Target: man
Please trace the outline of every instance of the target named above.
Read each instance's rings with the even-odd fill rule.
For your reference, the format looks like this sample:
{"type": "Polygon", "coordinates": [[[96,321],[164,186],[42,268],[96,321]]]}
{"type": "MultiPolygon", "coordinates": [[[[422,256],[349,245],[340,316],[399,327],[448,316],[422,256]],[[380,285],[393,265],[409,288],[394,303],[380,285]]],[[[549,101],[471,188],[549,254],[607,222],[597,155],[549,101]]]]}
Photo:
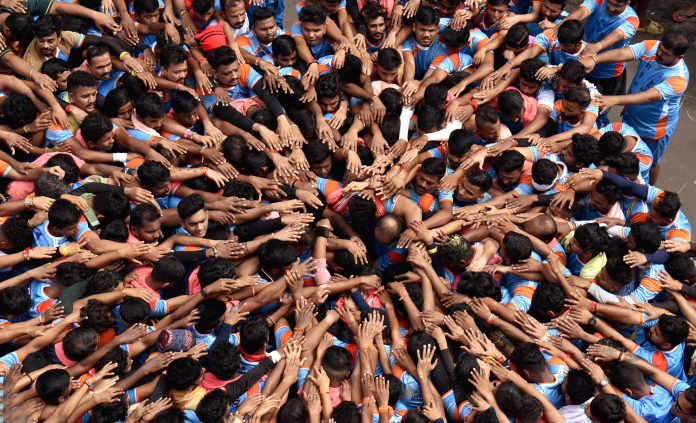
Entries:
{"type": "Polygon", "coordinates": [[[83,69],[91,74],[97,81],[97,102],[102,103],[106,95],[117,86],[119,79],[124,73],[124,72],[113,69],[111,57],[107,48],[100,45],[95,45],[88,48],[85,55],[85,61],[82,66],[83,69]]]}
{"type": "Polygon", "coordinates": [[[277,25],[272,11],[267,8],[257,8],[251,16],[251,31],[237,37],[236,40],[244,59],[246,63],[254,64],[256,66],[262,66],[263,62],[257,60],[265,55],[273,53],[271,46],[274,39],[278,36],[284,33],[277,25]]]}
{"type": "MultiPolygon", "coordinates": [[[[584,39],[588,44],[584,51],[585,55],[596,54],[622,48],[628,46],[639,25],[638,17],[629,4],[629,0],[604,0],[600,1],[586,0],[576,11],[570,14],[566,20],[574,19],[581,20],[588,19],[585,23],[584,39]]],[[[625,64],[618,60],[612,60],[598,66],[590,72],[588,80],[599,87],[603,95],[620,95],[624,93],[626,81],[625,64]]]]}
{"type": "Polygon", "coordinates": [[[648,145],[653,155],[653,166],[650,172],[651,183],[655,183],[659,174],[659,162],[677,125],[681,100],[689,81],[689,71],[683,57],[689,46],[688,36],[678,32],[669,32],[663,36],[661,41],[649,40],[616,50],[607,51],[594,57],[582,59],[583,63],[590,69],[602,64],[616,61],[623,62],[639,60],[638,69],[627,94],[621,95],[604,96],[599,100],[603,110],[615,105],[624,105],[624,121],[633,128],[648,145]]]}

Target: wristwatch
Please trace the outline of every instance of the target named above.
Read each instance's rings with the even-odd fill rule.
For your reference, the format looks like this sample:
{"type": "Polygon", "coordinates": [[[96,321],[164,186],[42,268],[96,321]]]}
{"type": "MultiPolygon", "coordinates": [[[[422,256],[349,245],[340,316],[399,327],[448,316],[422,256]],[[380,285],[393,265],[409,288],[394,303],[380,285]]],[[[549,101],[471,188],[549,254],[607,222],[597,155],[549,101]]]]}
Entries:
{"type": "Polygon", "coordinates": [[[594,316],[590,318],[588,322],[588,326],[593,327],[597,324],[597,320],[594,316]]]}
{"type": "Polygon", "coordinates": [[[608,381],[606,378],[604,378],[599,382],[599,386],[602,387],[604,387],[608,385],[609,382],[608,381]]]}

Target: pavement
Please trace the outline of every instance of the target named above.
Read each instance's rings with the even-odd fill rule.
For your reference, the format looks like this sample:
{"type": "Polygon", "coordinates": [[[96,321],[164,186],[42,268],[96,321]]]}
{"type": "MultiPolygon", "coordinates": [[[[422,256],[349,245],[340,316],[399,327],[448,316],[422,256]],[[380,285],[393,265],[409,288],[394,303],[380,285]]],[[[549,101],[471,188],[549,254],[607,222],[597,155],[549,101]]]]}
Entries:
{"type": "MultiPolygon", "coordinates": [[[[692,4],[694,0],[681,0],[657,1],[653,0],[648,8],[647,18],[657,21],[663,25],[666,31],[673,29],[686,32],[692,41],[691,49],[686,53],[685,58],[689,69],[692,73],[691,80],[683,97],[678,126],[671,140],[667,150],[661,162],[661,172],[656,185],[663,189],[679,193],[683,210],[692,222],[696,223],[696,18],[692,18],[681,24],[674,23],[671,19],[672,12],[692,4]]],[[[295,7],[297,0],[290,0],[285,2],[284,25],[287,30],[297,18],[295,7]]],[[[634,62],[628,65],[627,85],[629,87],[638,64],[634,62]]],[[[638,32],[632,42],[636,42],[657,37],[638,32]]],[[[618,120],[620,108],[616,108],[609,113],[613,121],[618,120]]],[[[580,4],[580,0],[569,0],[574,6],[580,4]]]]}

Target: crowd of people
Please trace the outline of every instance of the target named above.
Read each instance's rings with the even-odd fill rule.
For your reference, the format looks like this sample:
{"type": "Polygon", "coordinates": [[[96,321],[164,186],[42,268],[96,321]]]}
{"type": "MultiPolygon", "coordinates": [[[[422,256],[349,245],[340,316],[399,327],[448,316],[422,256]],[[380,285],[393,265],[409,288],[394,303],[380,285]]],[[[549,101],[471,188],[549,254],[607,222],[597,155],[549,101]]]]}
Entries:
{"type": "Polygon", "coordinates": [[[667,31],[657,40],[638,41],[633,35],[646,28],[627,0],[586,0],[574,10],[563,0],[301,0],[296,5],[298,20],[287,29],[283,0],[0,0],[0,422],[306,423],[696,422],[696,267],[690,225],[677,193],[658,188],[660,161],[674,133],[690,75],[684,57],[691,42],[683,31],[667,31]],[[635,75],[628,79],[626,62],[638,62],[635,75]]]}

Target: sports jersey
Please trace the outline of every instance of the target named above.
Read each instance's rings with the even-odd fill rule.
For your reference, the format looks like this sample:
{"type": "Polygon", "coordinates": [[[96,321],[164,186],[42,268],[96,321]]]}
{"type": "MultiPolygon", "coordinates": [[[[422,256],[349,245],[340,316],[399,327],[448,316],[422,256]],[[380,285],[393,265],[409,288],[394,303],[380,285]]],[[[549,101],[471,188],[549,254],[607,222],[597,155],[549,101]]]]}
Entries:
{"type": "MultiPolygon", "coordinates": [[[[510,273],[506,273],[501,280],[501,285],[503,286],[511,293],[512,297],[510,301],[515,305],[516,309],[526,312],[528,311],[531,305],[531,301],[538,284],[537,282],[527,280],[517,275],[510,273]]],[[[542,260],[540,256],[535,252],[532,252],[530,258],[534,259],[541,262],[542,260]]]]}
{"type": "MultiPolygon", "coordinates": [[[[675,219],[671,224],[664,226],[658,226],[662,236],[663,240],[674,240],[678,241],[689,242],[691,238],[691,226],[685,214],[680,210],[679,210],[675,219]]],[[[663,191],[653,186],[648,186],[648,194],[646,200],[647,205],[652,205],[657,196],[664,192],[663,191]]],[[[647,212],[644,214],[636,216],[634,221],[639,222],[643,222],[647,221],[647,212]]]]}
{"type": "Polygon", "coordinates": [[[255,69],[248,64],[241,64],[239,67],[239,81],[236,85],[229,87],[223,87],[229,96],[234,100],[245,98],[250,98],[256,95],[252,90],[255,85],[262,77],[255,69]]]}
{"type": "Polygon", "coordinates": [[[472,26],[482,31],[487,37],[491,37],[498,31],[497,22],[489,26],[486,25],[485,20],[485,14],[486,10],[484,6],[477,15],[473,16],[471,20],[472,26]]]}
{"type": "Polygon", "coordinates": [[[642,398],[637,400],[632,398],[626,394],[622,394],[622,399],[630,405],[636,413],[642,417],[650,423],[660,423],[669,415],[672,404],[674,400],[672,393],[657,385],[650,385],[651,395],[642,398]]]}
{"type": "Polygon", "coordinates": [[[664,264],[649,263],[640,273],[639,276],[640,283],[630,295],[637,302],[648,302],[654,298],[663,291],[659,281],[659,275],[662,270],[664,270],[664,264]]]}
{"type": "MultiPolygon", "coordinates": [[[[627,7],[619,16],[613,16],[608,13],[605,0],[585,0],[581,6],[586,8],[591,13],[585,22],[584,31],[584,40],[588,43],[596,43],[604,38],[618,28],[624,35],[623,39],[601,51],[603,52],[628,46],[632,37],[634,36],[639,25],[639,19],[632,7],[627,7]]],[[[589,75],[590,77],[599,78],[608,78],[620,76],[623,72],[625,68],[625,62],[609,62],[597,65],[589,75]]]]}
{"type": "MultiPolygon", "coordinates": [[[[308,45],[308,46],[313,57],[318,60],[322,57],[329,55],[334,54],[333,48],[332,48],[328,37],[325,35],[321,41],[316,45],[312,46],[308,45]]],[[[300,21],[296,21],[291,27],[291,34],[293,38],[304,38],[302,31],[301,25],[300,21]]]]}
{"type": "Polygon", "coordinates": [[[428,69],[437,67],[447,56],[447,50],[438,40],[434,40],[430,46],[426,47],[418,44],[414,36],[410,36],[402,45],[403,52],[409,52],[413,55],[415,66],[415,70],[414,79],[421,80],[424,76],[428,69]]]}
{"type": "Polygon", "coordinates": [[[653,156],[647,144],[643,141],[638,133],[629,125],[623,122],[614,122],[598,130],[602,134],[612,131],[619,133],[625,137],[627,136],[632,137],[637,139],[636,144],[631,151],[639,161],[640,177],[645,181],[649,181],[649,174],[653,161],[653,156]]]}
{"type": "Polygon", "coordinates": [[[546,359],[549,370],[554,377],[554,381],[546,383],[533,383],[532,386],[541,393],[552,403],[554,407],[559,408],[565,404],[564,395],[561,389],[563,381],[568,372],[568,367],[562,359],[552,356],[546,359]]]}
{"type": "Polygon", "coordinates": [[[35,318],[47,310],[56,300],[48,297],[44,292],[47,287],[51,285],[49,283],[35,280],[30,283],[29,290],[32,299],[32,303],[27,313],[30,318],[35,318]]]}
{"type": "MultiPolygon", "coordinates": [[[[244,50],[255,56],[260,58],[267,54],[272,54],[272,50],[271,43],[265,44],[261,44],[253,31],[250,31],[235,38],[240,49],[244,50]]],[[[276,35],[277,36],[287,33],[280,28],[277,28],[276,35]]]]}
{"type": "Polygon", "coordinates": [[[412,376],[397,364],[393,367],[393,375],[400,379],[402,383],[402,391],[400,400],[407,409],[419,407],[423,406],[423,399],[417,379],[412,376]]]}
{"type": "Polygon", "coordinates": [[[686,381],[686,374],[684,370],[683,362],[685,346],[684,341],[667,352],[658,349],[647,339],[633,351],[633,354],[643,359],[658,369],[668,373],[674,377],[682,381],[686,381]]]}
{"type": "Polygon", "coordinates": [[[58,237],[54,236],[48,231],[48,227],[49,223],[48,220],[33,229],[34,246],[55,247],[59,247],[62,245],[67,244],[72,241],[63,236],[58,237]]]}
{"type": "Polygon", "coordinates": [[[575,53],[570,53],[563,51],[557,38],[553,36],[554,30],[547,30],[536,36],[533,43],[542,48],[545,52],[549,60],[549,64],[554,65],[561,65],[567,61],[573,59],[577,60],[580,58],[585,47],[585,42],[583,41],[580,49],[575,53]]]}
{"type": "MultiPolygon", "coordinates": [[[[579,119],[577,123],[573,124],[563,119],[562,114],[562,100],[556,100],[549,116],[550,119],[555,122],[557,131],[559,133],[565,132],[570,130],[582,124],[584,119],[579,119]]],[[[585,113],[588,113],[597,116],[599,115],[599,109],[597,105],[592,103],[585,109],[585,113]]],[[[597,125],[596,121],[593,126],[595,129],[597,125]]]]}
{"type": "Polygon", "coordinates": [[[430,66],[434,69],[436,68],[442,70],[449,74],[461,71],[467,68],[472,65],[473,61],[472,57],[468,54],[462,51],[456,53],[450,54],[436,66],[430,66]]]}
{"type": "Polygon", "coordinates": [[[630,46],[635,60],[639,61],[638,68],[627,93],[636,94],[654,88],[660,93],[661,99],[648,103],[626,106],[623,112],[625,122],[644,138],[655,140],[671,136],[677,124],[681,99],[689,82],[689,70],[683,59],[672,66],[665,66],[658,63],[656,59],[656,53],[660,42],[655,40],[648,40],[630,46]]]}
{"type": "Polygon", "coordinates": [[[477,52],[479,48],[484,46],[491,41],[490,39],[484,32],[477,28],[472,28],[469,32],[469,36],[467,45],[460,51],[467,54],[472,57],[477,52]]]}

